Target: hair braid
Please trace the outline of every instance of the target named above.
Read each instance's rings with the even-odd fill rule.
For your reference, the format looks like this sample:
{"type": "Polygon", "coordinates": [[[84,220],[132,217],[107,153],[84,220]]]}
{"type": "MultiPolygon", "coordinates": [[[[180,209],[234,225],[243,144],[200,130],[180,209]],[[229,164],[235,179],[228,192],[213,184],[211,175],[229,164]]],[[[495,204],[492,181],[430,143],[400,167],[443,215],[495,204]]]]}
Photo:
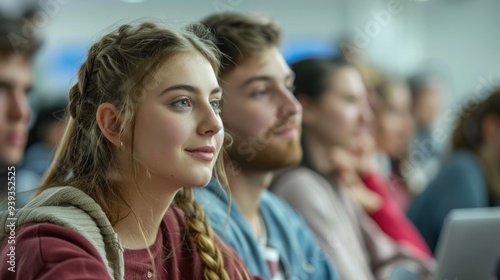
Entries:
{"type": "Polygon", "coordinates": [[[230,279],[224,267],[224,260],[221,252],[214,241],[214,236],[212,228],[207,224],[204,212],[202,208],[194,199],[192,188],[184,188],[178,192],[175,198],[176,205],[184,212],[189,228],[189,233],[190,237],[195,243],[201,259],[205,265],[203,272],[205,279],[230,279]]]}
{"type": "MultiPolygon", "coordinates": [[[[96,113],[100,104],[111,103],[119,110],[123,118],[120,123],[119,132],[125,141],[130,141],[130,158],[133,163],[134,178],[137,179],[137,169],[140,164],[134,159],[135,119],[141,96],[162,64],[179,53],[187,52],[197,52],[206,58],[216,73],[219,67],[219,53],[213,44],[205,38],[208,33],[198,27],[191,30],[182,30],[161,28],[150,22],[137,26],[125,25],[105,36],[90,48],[87,60],[82,65],[78,74],[78,82],[70,89],[68,111],[70,115],[65,134],[52,163],[37,193],[52,187],[68,185],[78,188],[90,196],[99,204],[114,227],[127,213],[122,212],[123,207],[130,207],[124,198],[120,186],[121,175],[117,156],[119,149],[104,137],[96,121],[96,113]]],[[[205,279],[229,279],[224,263],[223,253],[226,247],[220,249],[214,239],[214,234],[211,228],[206,222],[203,210],[194,200],[192,189],[184,188],[176,195],[175,202],[184,212],[188,224],[190,240],[194,241],[204,266],[203,273],[205,279]]],[[[237,273],[242,274],[246,272],[240,262],[234,260],[237,273]]],[[[227,254],[229,261],[233,262],[231,255],[227,254]]]]}
{"type": "Polygon", "coordinates": [[[96,58],[100,44],[95,44],[90,48],[88,58],[79,70],[78,76],[80,81],[73,86],[70,90],[69,95],[69,111],[72,117],[76,120],[78,120],[78,117],[82,115],[80,112],[85,99],[85,95],[88,91],[89,84],[91,84],[91,80],[93,76],[92,73],[94,70],[94,66],[96,58]]]}

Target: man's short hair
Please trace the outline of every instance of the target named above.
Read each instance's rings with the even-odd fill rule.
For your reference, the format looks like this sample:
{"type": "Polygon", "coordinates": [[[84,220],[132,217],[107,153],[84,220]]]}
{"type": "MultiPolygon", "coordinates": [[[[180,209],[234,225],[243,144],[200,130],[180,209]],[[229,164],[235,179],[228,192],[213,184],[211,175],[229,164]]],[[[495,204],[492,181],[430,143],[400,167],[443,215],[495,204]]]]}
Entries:
{"type": "Polygon", "coordinates": [[[31,59],[35,53],[39,48],[41,44],[40,40],[34,36],[25,37],[23,33],[23,24],[27,22],[26,20],[24,21],[21,19],[27,19],[26,17],[13,19],[0,15],[0,56],[10,55],[15,54],[21,54],[27,58],[27,59],[31,59]]]}
{"type": "Polygon", "coordinates": [[[230,72],[238,65],[255,55],[271,47],[279,47],[281,39],[281,30],[277,23],[270,19],[256,16],[252,16],[231,12],[210,15],[200,22],[207,26],[210,30],[212,34],[212,39],[223,55],[221,59],[222,68],[220,74],[222,76],[230,72]]]}

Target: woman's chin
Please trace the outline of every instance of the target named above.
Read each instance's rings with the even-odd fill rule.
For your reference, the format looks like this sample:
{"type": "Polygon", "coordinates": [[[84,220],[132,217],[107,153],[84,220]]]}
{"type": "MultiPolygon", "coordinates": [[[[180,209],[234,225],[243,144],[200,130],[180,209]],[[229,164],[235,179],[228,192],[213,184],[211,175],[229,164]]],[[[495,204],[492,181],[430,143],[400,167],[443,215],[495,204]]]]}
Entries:
{"type": "Polygon", "coordinates": [[[202,188],[208,185],[212,177],[212,173],[205,175],[199,175],[196,179],[196,181],[191,182],[190,186],[197,188],[202,188]]]}

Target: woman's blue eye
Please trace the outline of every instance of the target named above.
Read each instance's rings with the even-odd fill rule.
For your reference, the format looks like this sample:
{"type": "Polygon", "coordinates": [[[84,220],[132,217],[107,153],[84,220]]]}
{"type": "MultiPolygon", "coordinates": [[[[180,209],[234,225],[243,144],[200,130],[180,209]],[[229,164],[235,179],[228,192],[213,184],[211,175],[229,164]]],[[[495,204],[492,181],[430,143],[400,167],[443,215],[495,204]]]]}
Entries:
{"type": "Polygon", "coordinates": [[[172,104],[172,106],[180,108],[186,108],[192,106],[192,104],[190,100],[186,98],[184,99],[182,99],[177,101],[172,104]]]}
{"type": "Polygon", "coordinates": [[[213,100],[215,101],[211,101],[210,104],[215,112],[218,113],[221,111],[221,100],[213,100]]]}

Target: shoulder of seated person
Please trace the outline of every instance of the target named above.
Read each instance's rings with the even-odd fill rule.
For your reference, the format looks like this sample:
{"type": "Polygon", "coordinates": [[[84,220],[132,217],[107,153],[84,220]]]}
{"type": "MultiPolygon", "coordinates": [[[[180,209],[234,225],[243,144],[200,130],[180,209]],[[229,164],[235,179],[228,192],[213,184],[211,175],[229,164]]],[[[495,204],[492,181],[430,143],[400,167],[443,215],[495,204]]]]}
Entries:
{"type": "Polygon", "coordinates": [[[480,161],[478,157],[473,153],[469,151],[463,150],[457,150],[452,153],[448,160],[448,165],[455,168],[469,168],[472,166],[480,166],[480,161]]]}
{"type": "Polygon", "coordinates": [[[287,228],[295,227],[304,228],[305,224],[300,217],[300,216],[285,200],[269,191],[263,192],[261,206],[267,217],[273,217],[275,226],[281,226],[287,228]]]}
{"type": "Polygon", "coordinates": [[[65,227],[49,223],[32,223],[20,227],[16,230],[15,243],[9,243],[7,238],[0,242],[0,252],[2,255],[0,267],[2,270],[0,273],[0,278],[7,279],[111,279],[104,262],[98,252],[88,240],[77,232],[65,227]],[[15,264],[16,274],[15,278],[11,278],[13,274],[4,266],[8,264],[9,258],[7,254],[14,246],[16,261],[20,260],[15,264]]]}
{"type": "MultiPolygon", "coordinates": [[[[79,233],[71,229],[58,225],[47,222],[43,223],[33,223],[21,226],[16,232],[16,247],[21,248],[18,252],[22,253],[31,254],[40,247],[31,247],[32,245],[39,244],[43,245],[44,247],[53,246],[55,248],[62,249],[62,247],[74,247],[75,249],[79,248],[87,251],[91,255],[100,257],[99,254],[92,244],[83,236],[79,233]],[[24,247],[29,250],[26,251],[22,249],[24,247]]],[[[42,252],[44,255],[48,252],[42,252]]]]}
{"type": "Polygon", "coordinates": [[[316,182],[319,180],[326,180],[314,171],[308,168],[304,167],[297,167],[295,168],[289,169],[283,172],[278,173],[275,178],[275,182],[279,183],[304,182],[316,182]]]}

